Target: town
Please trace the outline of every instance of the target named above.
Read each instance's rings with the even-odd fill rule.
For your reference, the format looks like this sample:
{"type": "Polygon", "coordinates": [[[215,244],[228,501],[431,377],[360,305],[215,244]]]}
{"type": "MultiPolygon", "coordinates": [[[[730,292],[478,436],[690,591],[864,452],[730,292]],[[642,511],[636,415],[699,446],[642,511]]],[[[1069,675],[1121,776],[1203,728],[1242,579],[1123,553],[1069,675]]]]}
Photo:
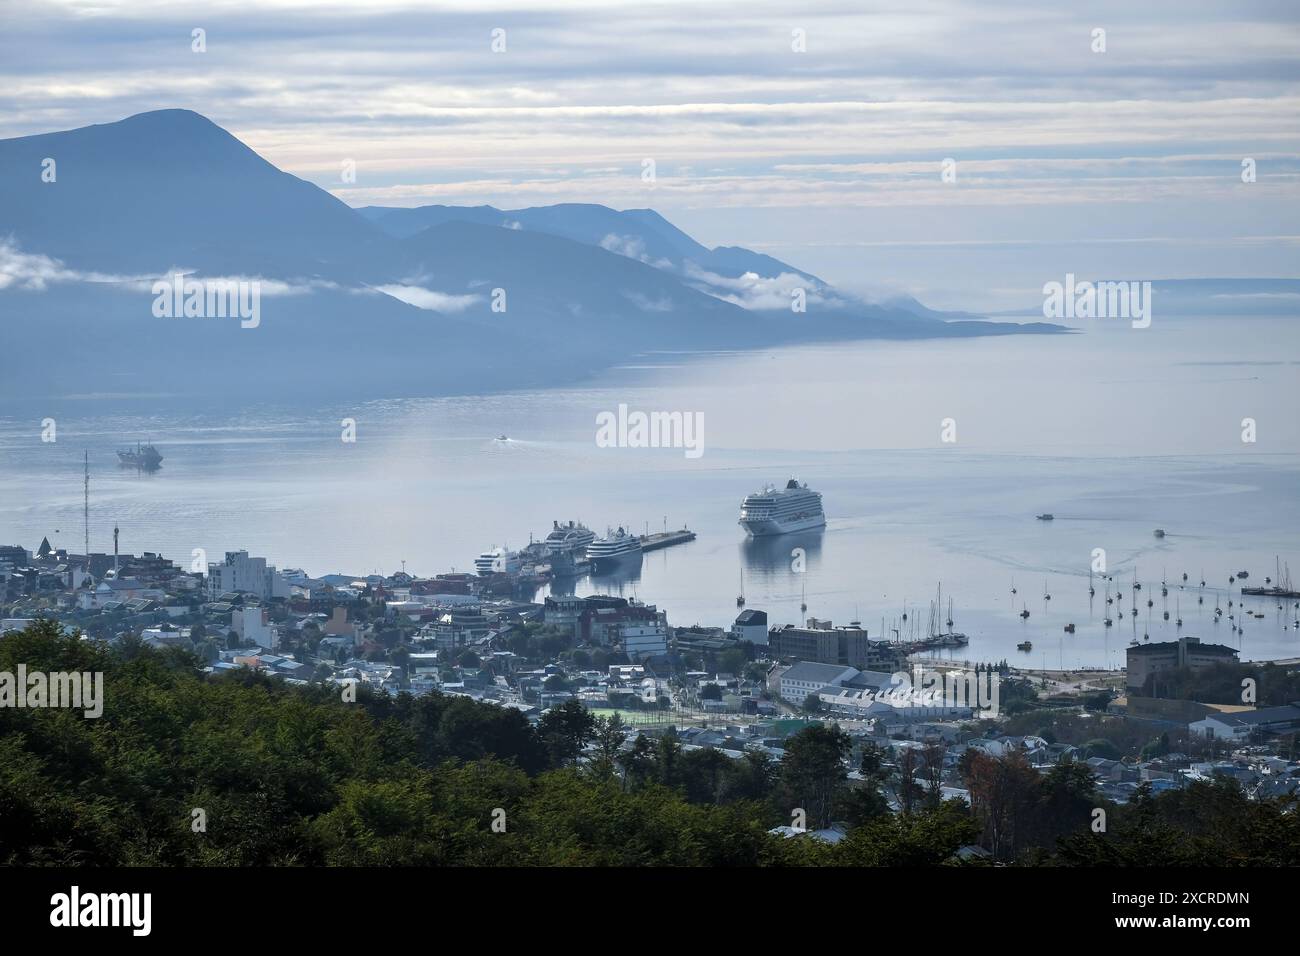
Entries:
{"type": "MultiPolygon", "coordinates": [[[[210,676],[250,669],[292,685],[337,685],[343,693],[363,687],[378,695],[454,695],[518,711],[535,725],[552,709],[579,706],[620,735],[622,750],[671,735],[685,752],[707,749],[737,761],[757,752],[779,762],[791,737],[810,726],[834,726],[849,739],[847,786],[884,767],[891,782],[884,788],[891,810],[905,811],[930,799],[972,802],[970,765],[977,755],[1001,760],[1014,755],[1042,775],[1065,762],[1082,765],[1095,776],[1097,791],[1113,804],[1214,779],[1232,779],[1253,799],[1289,796],[1300,786],[1300,673],[1295,662],[1243,663],[1235,649],[1190,637],[1129,647],[1126,671],[1036,671],[997,662],[927,661],[905,645],[870,637],[864,627],[809,618],[800,626],[770,627],[764,611],[746,607],[727,625],[672,626],[667,609],[625,597],[557,595],[535,602],[514,596],[528,568],[467,573],[310,576],[237,550],[199,570],[186,570],[156,552],[75,554],[51,547],[47,538],[33,553],[18,545],[0,546],[0,633],[18,631],[44,617],[83,639],[189,652],[210,676]],[[995,680],[993,709],[973,692],[962,700],[899,690],[899,683],[925,667],[957,679],[995,680]]],[[[831,843],[845,836],[841,822],[828,817],[805,831],[831,843]]],[[[797,825],[777,829],[791,836],[806,830],[797,825]]]]}

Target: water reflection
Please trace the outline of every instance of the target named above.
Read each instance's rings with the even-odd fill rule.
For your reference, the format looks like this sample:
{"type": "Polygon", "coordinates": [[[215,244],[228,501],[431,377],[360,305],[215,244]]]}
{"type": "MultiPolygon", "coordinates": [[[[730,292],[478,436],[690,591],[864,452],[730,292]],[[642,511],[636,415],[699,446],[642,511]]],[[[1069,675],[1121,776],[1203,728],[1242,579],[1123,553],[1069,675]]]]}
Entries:
{"type": "Polygon", "coordinates": [[[795,569],[800,561],[805,571],[814,571],[820,564],[824,528],[807,531],[778,535],[745,538],[740,545],[742,563],[747,571],[765,572],[770,575],[775,572],[801,573],[795,569]]]}

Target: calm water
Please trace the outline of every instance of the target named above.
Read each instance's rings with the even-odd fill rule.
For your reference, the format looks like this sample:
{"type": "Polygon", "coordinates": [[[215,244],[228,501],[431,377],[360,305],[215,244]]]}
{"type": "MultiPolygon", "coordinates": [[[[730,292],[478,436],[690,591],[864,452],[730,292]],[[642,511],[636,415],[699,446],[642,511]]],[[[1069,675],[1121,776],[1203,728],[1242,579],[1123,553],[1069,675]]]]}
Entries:
{"type": "Polygon", "coordinates": [[[180,562],[202,547],[211,559],[239,547],[311,573],[465,569],[489,545],[520,546],[558,520],[581,519],[599,533],[620,523],[640,531],[687,525],[700,535],[695,543],[646,555],[639,572],[578,582],[578,593],[615,592],[660,604],[673,624],[729,624],[738,592],[778,624],[798,621],[804,593],[809,614],[843,623],[857,618],[874,633],[924,624],[938,583],[955,601],[956,627],[972,636],[962,659],[1017,659],[1040,666],[1119,665],[1133,636],[1162,640],[1181,632],[1241,647],[1244,659],[1300,656],[1299,610],[1252,598],[1265,617],[1230,635],[1227,619],[1228,575],[1244,567],[1260,585],[1279,555],[1300,573],[1300,372],[1298,323],[1266,319],[1157,321],[1146,331],[1098,324],[1074,336],[856,345],[721,355],[652,355],[573,389],[332,407],[264,408],[254,394],[213,396],[202,413],[71,400],[38,410],[0,392],[0,540],[34,549],[43,535],[72,551],[82,548],[81,451],[91,452],[91,549],[108,551],[115,522],[125,551],[158,550],[180,562]],[[828,525],[824,533],[748,542],[735,522],[739,499],[766,481],[781,482],[794,474],[824,494],[828,525]],[[595,416],[623,403],[634,409],[703,413],[705,453],[695,460],[674,449],[608,449],[595,446],[595,416]],[[1126,616],[1106,629],[1102,579],[1090,603],[1087,578],[1092,549],[1104,547],[1126,616]],[[114,449],[153,440],[166,458],[160,471],[148,475],[117,467],[114,449]],[[40,419],[58,420],[58,442],[40,442],[40,419]],[[357,442],[339,441],[344,417],[357,420],[357,442]],[[1144,587],[1134,621],[1130,588],[1135,570],[1144,587]],[[955,419],[957,442],[940,442],[940,421],[955,419]],[[1241,421],[1255,418],[1258,441],[1243,444],[1241,421]],[[807,551],[807,573],[790,568],[795,546],[807,551]],[[1216,599],[1225,607],[1224,623],[1213,623],[1216,599]],[[1026,637],[1035,644],[1029,656],[1014,649],[1026,637]]]}

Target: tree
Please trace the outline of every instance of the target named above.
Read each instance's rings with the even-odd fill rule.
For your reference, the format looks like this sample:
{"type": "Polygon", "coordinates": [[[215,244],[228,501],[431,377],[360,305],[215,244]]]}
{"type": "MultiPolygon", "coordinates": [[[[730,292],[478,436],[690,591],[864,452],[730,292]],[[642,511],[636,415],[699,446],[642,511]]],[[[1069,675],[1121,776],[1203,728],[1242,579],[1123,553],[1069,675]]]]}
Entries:
{"type": "Polygon", "coordinates": [[[672,787],[678,783],[678,764],[681,754],[681,749],[674,728],[669,728],[661,735],[656,752],[655,765],[659,782],[665,786],[672,787]]]}
{"type": "Polygon", "coordinates": [[[844,800],[846,820],[856,827],[875,817],[890,814],[890,807],[882,791],[888,775],[885,766],[885,752],[873,742],[869,741],[863,745],[859,768],[862,779],[861,784],[850,789],[844,800]]]}
{"type": "Polygon", "coordinates": [[[699,696],[703,700],[721,700],[723,695],[721,687],[714,683],[708,683],[701,688],[699,696]]]}
{"type": "Polygon", "coordinates": [[[595,718],[595,736],[596,754],[590,768],[593,775],[599,778],[608,778],[614,775],[619,766],[617,761],[626,736],[625,726],[620,715],[616,711],[607,718],[595,718]]]}
{"type": "Polygon", "coordinates": [[[965,780],[970,796],[972,813],[983,828],[982,844],[999,860],[1012,861],[1027,844],[1034,828],[1034,808],[1043,797],[1040,777],[1018,750],[1005,757],[997,758],[975,752],[965,768],[968,775],[965,780]]]}
{"type": "Polygon", "coordinates": [[[538,726],[538,733],[550,753],[554,766],[563,766],[576,760],[585,745],[596,736],[596,719],[579,701],[570,700],[556,707],[552,707],[543,714],[538,726]]]}
{"type": "Polygon", "coordinates": [[[545,679],[543,683],[543,689],[550,693],[569,691],[571,687],[566,680],[559,674],[552,674],[545,679]]]}
{"type": "Polygon", "coordinates": [[[1122,754],[1113,742],[1100,738],[1095,738],[1086,742],[1083,747],[1086,757],[1099,757],[1112,760],[1119,760],[1122,754]]]}
{"type": "Polygon", "coordinates": [[[643,734],[638,733],[630,751],[623,751],[616,758],[623,770],[623,789],[638,789],[647,782],[654,770],[654,753],[649,741],[643,734]]]}
{"type": "Polygon", "coordinates": [[[804,711],[812,714],[816,714],[821,712],[823,708],[819,695],[815,692],[810,692],[803,701],[802,707],[804,711]]]}
{"type": "Polygon", "coordinates": [[[730,648],[718,654],[718,671],[727,674],[739,675],[747,663],[747,657],[744,651],[738,648],[730,648]]]}
{"type": "Polygon", "coordinates": [[[837,797],[847,777],[846,760],[851,749],[851,738],[836,725],[832,727],[814,725],[802,729],[787,740],[780,770],[781,779],[790,809],[801,807],[806,811],[809,828],[825,828],[831,823],[837,797]]]}

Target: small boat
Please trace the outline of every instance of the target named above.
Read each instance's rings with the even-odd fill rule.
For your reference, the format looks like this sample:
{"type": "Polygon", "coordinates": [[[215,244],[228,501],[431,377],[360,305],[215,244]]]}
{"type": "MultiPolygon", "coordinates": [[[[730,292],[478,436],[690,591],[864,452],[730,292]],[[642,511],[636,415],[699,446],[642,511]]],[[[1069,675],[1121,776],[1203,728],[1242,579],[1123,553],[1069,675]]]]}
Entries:
{"type": "Polygon", "coordinates": [[[1164,529],[1156,528],[1153,533],[1156,538],[1163,538],[1167,535],[1164,529]]]}
{"type": "Polygon", "coordinates": [[[148,470],[156,469],[163,459],[152,444],[142,445],[138,443],[136,449],[118,450],[119,464],[126,466],[133,466],[148,470]]]}
{"type": "Polygon", "coordinates": [[[499,442],[507,442],[510,440],[507,435],[501,434],[495,440],[499,442]]]}
{"type": "Polygon", "coordinates": [[[1036,516],[1038,520],[1049,521],[1054,520],[1054,515],[1051,513],[1044,513],[1036,516]]]}
{"type": "Polygon", "coordinates": [[[1247,579],[1249,576],[1249,572],[1245,570],[1237,571],[1237,578],[1242,579],[1247,579]]]}
{"type": "Polygon", "coordinates": [[[1064,633],[1074,634],[1076,629],[1074,623],[1067,623],[1064,627],[1064,633]]]}
{"type": "Polygon", "coordinates": [[[1021,651],[1026,652],[1032,651],[1032,642],[1028,641],[1024,641],[1017,644],[1017,649],[1021,651]]]}

